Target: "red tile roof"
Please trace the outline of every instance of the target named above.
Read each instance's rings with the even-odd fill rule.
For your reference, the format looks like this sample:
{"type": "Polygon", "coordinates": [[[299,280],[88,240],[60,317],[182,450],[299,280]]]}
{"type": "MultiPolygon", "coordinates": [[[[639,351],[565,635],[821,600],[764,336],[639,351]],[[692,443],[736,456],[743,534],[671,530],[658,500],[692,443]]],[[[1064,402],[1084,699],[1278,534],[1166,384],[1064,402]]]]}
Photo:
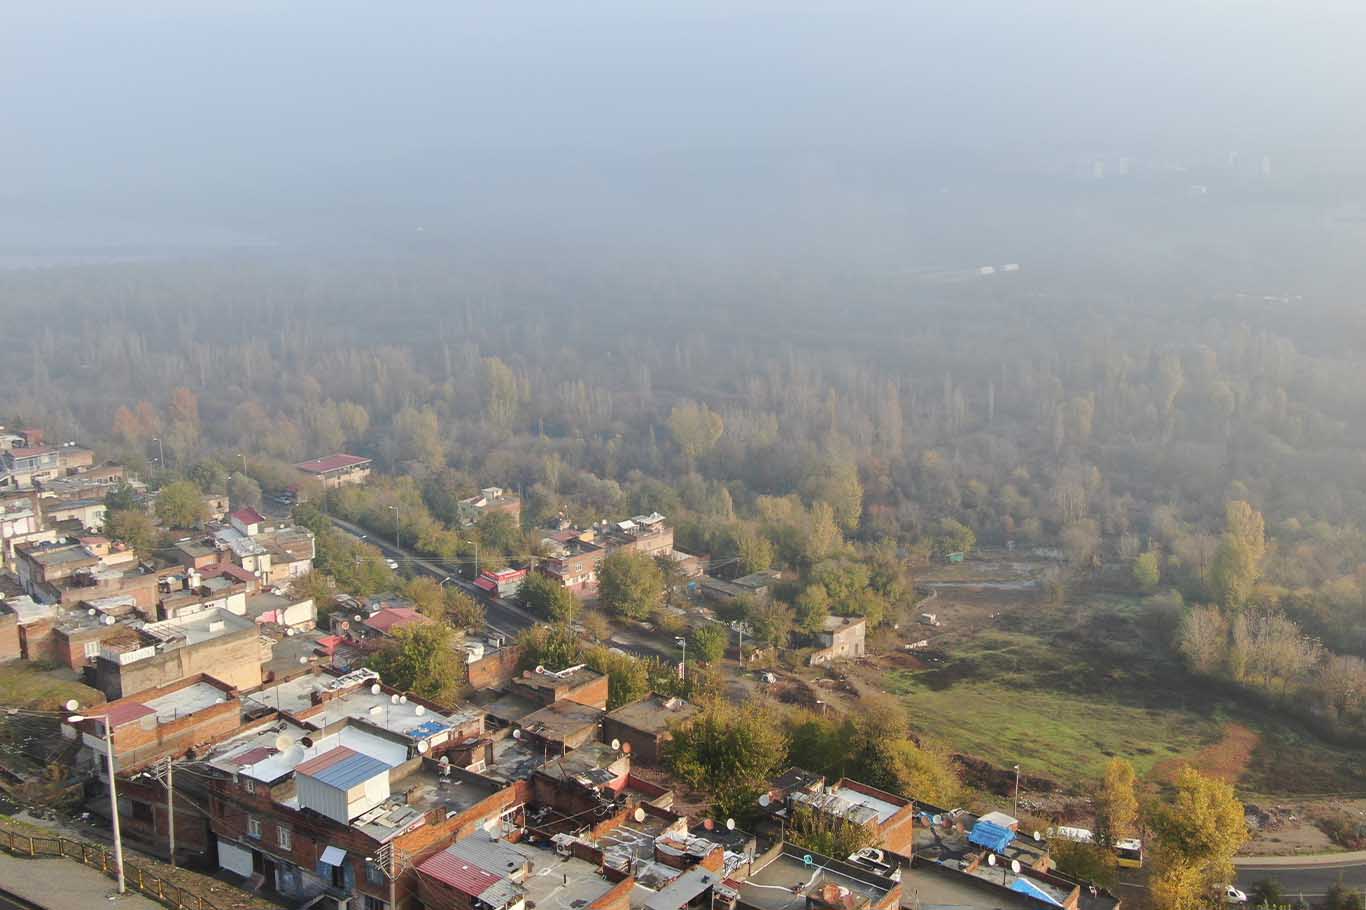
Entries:
{"type": "Polygon", "coordinates": [[[230,518],[234,518],[245,525],[258,524],[263,523],[267,520],[253,507],[246,507],[230,513],[230,518]]]}
{"type": "Polygon", "coordinates": [[[436,854],[418,866],[418,872],[431,877],[470,897],[476,897],[501,881],[502,877],[487,871],[460,857],[448,849],[436,854]]]}
{"type": "Polygon", "coordinates": [[[146,716],[156,714],[154,710],[143,704],[133,702],[129,703],[115,703],[99,713],[93,713],[86,716],[97,717],[103,714],[108,716],[111,726],[116,728],[146,716]]]}
{"type": "Polygon", "coordinates": [[[294,467],[305,472],[315,474],[325,474],[345,468],[357,466],[370,463],[370,459],[341,453],[295,464],[294,467]]]}
{"type": "Polygon", "coordinates": [[[379,610],[365,621],[365,625],[374,630],[387,635],[391,630],[412,624],[430,622],[429,618],[424,615],[414,608],[406,607],[390,607],[379,610]]]}
{"type": "Polygon", "coordinates": [[[17,459],[37,456],[51,453],[56,451],[54,448],[45,446],[39,446],[35,447],[16,447],[9,450],[10,454],[17,459]]]}

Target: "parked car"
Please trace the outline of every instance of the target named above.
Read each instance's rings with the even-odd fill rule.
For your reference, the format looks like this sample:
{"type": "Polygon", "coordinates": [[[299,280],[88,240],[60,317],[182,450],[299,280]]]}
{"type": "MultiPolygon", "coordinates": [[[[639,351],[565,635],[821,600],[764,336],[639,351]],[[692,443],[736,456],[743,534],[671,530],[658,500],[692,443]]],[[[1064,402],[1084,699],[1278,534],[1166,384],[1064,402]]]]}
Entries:
{"type": "Polygon", "coordinates": [[[397,561],[391,558],[386,558],[385,562],[389,569],[396,571],[399,569],[399,565],[397,561]]]}
{"type": "Polygon", "coordinates": [[[1248,898],[1245,892],[1243,892],[1230,884],[1224,886],[1224,903],[1231,905],[1246,905],[1248,902],[1248,898]]]}

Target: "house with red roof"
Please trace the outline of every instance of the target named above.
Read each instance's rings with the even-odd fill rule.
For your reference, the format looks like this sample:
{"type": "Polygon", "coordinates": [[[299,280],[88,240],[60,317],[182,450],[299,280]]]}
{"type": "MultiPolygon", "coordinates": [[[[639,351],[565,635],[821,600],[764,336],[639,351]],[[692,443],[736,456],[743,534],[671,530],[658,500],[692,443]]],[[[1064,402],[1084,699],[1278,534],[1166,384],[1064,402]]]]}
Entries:
{"type": "Polygon", "coordinates": [[[348,454],[339,453],[295,464],[296,469],[319,480],[325,489],[335,488],[350,484],[362,484],[368,479],[371,468],[371,459],[348,454]]]}
{"type": "Polygon", "coordinates": [[[254,536],[260,532],[267,520],[256,509],[248,506],[231,512],[228,517],[229,523],[240,533],[249,537],[254,536]]]}

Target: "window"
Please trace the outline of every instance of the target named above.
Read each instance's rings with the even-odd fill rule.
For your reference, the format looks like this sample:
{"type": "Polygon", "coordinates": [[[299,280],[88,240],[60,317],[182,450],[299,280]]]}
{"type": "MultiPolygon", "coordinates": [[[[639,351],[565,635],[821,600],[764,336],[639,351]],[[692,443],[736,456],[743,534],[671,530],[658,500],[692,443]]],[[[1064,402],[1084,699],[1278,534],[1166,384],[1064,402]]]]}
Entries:
{"type": "Polygon", "coordinates": [[[101,643],[97,640],[83,643],[83,654],[86,659],[93,659],[99,656],[101,643]]]}
{"type": "Polygon", "coordinates": [[[259,840],[261,837],[261,823],[258,817],[248,815],[246,825],[247,836],[259,840]]]}
{"type": "Polygon", "coordinates": [[[364,895],[363,910],[387,910],[388,906],[387,902],[379,898],[368,895],[364,895]]]}
{"type": "Polygon", "coordinates": [[[131,801],[131,814],[133,819],[142,822],[152,823],[153,819],[153,811],[151,805],[145,802],[139,801],[131,801]]]}
{"type": "Polygon", "coordinates": [[[378,886],[384,884],[384,875],[382,870],[376,863],[367,861],[365,864],[365,879],[367,884],[378,886]]]}
{"type": "Polygon", "coordinates": [[[280,848],[287,850],[292,849],[292,830],[283,826],[277,826],[277,843],[280,848]]]}
{"type": "Polygon", "coordinates": [[[256,792],[255,787],[255,780],[248,778],[243,778],[243,787],[246,793],[253,794],[256,792]]]}

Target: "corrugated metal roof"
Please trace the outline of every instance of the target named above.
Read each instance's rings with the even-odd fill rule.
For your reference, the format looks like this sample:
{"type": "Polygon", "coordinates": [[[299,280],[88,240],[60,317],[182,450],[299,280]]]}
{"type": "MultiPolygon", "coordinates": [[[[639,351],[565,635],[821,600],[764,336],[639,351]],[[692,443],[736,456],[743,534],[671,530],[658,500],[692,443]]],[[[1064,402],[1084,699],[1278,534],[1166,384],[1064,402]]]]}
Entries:
{"type": "Polygon", "coordinates": [[[487,871],[460,856],[449,848],[436,854],[417,867],[420,873],[427,875],[471,897],[477,897],[501,881],[502,877],[487,871]]]}
{"type": "Polygon", "coordinates": [[[294,467],[306,472],[317,474],[326,473],[344,468],[370,463],[371,459],[345,454],[336,454],[295,464],[294,467]]]}
{"type": "Polygon", "coordinates": [[[296,766],[296,773],[307,776],[336,788],[346,790],[367,780],[388,772],[390,766],[379,759],[364,755],[344,746],[340,746],[296,766]]]}
{"type": "Polygon", "coordinates": [[[451,845],[448,850],[465,860],[485,870],[505,875],[510,875],[527,865],[527,860],[523,855],[503,841],[495,841],[486,832],[479,830],[473,834],[451,845]]]}

